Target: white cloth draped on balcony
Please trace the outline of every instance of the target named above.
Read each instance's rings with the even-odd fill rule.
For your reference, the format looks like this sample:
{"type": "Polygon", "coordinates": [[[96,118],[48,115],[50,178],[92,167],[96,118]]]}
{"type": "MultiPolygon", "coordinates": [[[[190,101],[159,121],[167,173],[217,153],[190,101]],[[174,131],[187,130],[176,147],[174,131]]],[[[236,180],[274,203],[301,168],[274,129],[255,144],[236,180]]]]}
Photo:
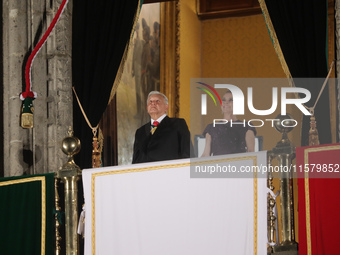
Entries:
{"type": "MultiPolygon", "coordinates": [[[[190,159],[185,159],[123,166],[88,169],[83,171],[86,216],[85,223],[85,254],[144,255],[185,255],[190,254],[201,255],[212,254],[216,255],[235,254],[265,254],[267,246],[266,178],[190,178],[190,159]]],[[[235,164],[238,168],[243,165],[266,165],[266,152],[259,152],[207,158],[217,160],[225,159],[228,164],[235,164]],[[244,156],[247,160],[242,160],[244,156]]]]}

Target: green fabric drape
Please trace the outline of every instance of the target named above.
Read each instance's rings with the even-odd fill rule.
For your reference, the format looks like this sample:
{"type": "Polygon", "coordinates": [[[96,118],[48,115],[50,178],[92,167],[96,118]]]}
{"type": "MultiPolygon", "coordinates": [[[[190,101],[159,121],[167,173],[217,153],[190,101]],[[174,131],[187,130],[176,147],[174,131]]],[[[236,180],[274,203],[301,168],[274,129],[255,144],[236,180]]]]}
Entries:
{"type": "Polygon", "coordinates": [[[54,254],[54,238],[55,234],[54,227],[54,216],[53,212],[54,204],[54,173],[49,174],[36,175],[21,177],[0,178],[0,255],[27,255],[54,254]]]}

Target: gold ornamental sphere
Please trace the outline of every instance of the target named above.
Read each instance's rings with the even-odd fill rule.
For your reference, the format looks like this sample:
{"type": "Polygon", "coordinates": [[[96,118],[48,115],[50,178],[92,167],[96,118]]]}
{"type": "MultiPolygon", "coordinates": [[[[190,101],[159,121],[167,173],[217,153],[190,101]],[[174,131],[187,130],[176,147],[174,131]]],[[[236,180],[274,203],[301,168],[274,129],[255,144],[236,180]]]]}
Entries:
{"type": "Polygon", "coordinates": [[[281,133],[287,133],[291,131],[296,123],[289,114],[285,115],[283,115],[280,114],[274,119],[278,119],[274,121],[274,126],[278,132],[279,131],[281,133]],[[282,124],[283,122],[284,126],[282,124]]]}
{"type": "Polygon", "coordinates": [[[72,156],[76,154],[80,151],[81,147],[81,145],[80,140],[76,137],[73,136],[73,132],[71,127],[70,127],[68,132],[69,136],[63,139],[61,148],[64,153],[69,156],[72,156]]]}

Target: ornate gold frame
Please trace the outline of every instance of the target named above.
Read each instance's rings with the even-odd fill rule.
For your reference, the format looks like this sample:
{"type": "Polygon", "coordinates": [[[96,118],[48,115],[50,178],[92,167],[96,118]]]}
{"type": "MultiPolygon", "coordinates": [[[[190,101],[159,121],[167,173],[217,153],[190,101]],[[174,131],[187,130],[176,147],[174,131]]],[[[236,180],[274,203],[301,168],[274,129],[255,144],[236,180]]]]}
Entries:
{"type": "Polygon", "coordinates": [[[179,92],[178,94],[179,86],[179,2],[166,2],[161,4],[161,40],[160,49],[161,55],[160,64],[161,68],[160,73],[160,88],[161,92],[167,96],[169,100],[169,110],[168,115],[171,117],[178,117],[179,113],[179,92]]]}

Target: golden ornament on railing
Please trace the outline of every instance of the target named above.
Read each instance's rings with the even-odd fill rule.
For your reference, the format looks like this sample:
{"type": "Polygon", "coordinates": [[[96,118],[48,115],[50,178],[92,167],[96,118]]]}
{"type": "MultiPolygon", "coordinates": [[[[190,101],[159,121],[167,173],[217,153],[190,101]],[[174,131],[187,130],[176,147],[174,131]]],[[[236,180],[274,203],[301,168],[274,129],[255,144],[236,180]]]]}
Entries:
{"type": "MultiPolygon", "coordinates": [[[[297,254],[298,246],[297,242],[295,240],[294,208],[293,181],[293,171],[279,171],[280,197],[280,207],[281,229],[281,241],[277,240],[278,238],[274,237],[277,245],[272,246],[268,248],[268,253],[293,254],[297,254]]],[[[287,133],[293,130],[295,122],[289,114],[285,115],[278,115],[275,119],[274,126],[282,135],[281,139],[271,151],[268,151],[268,164],[272,164],[272,160],[276,158],[278,166],[282,169],[291,169],[293,159],[295,158],[295,146],[289,139],[287,133]]],[[[268,240],[273,243],[275,230],[275,221],[276,219],[273,214],[269,214],[270,217],[268,221],[268,240]]],[[[275,205],[275,200],[276,196],[269,195],[267,206],[268,210],[272,210],[275,205]]],[[[273,179],[273,174],[268,170],[268,188],[272,191],[274,190],[273,179]]]]}
{"type": "Polygon", "coordinates": [[[80,167],[76,165],[74,161],[73,156],[79,152],[81,147],[80,140],[76,137],[73,136],[73,132],[71,126],[68,132],[68,136],[63,139],[62,144],[62,151],[68,155],[68,161],[57,171],[55,175],[60,181],[64,183],[64,193],[65,215],[65,237],[66,255],[77,255],[79,251],[79,243],[77,231],[78,217],[78,187],[77,183],[81,178],[82,171],[81,171],[80,167]]]}

